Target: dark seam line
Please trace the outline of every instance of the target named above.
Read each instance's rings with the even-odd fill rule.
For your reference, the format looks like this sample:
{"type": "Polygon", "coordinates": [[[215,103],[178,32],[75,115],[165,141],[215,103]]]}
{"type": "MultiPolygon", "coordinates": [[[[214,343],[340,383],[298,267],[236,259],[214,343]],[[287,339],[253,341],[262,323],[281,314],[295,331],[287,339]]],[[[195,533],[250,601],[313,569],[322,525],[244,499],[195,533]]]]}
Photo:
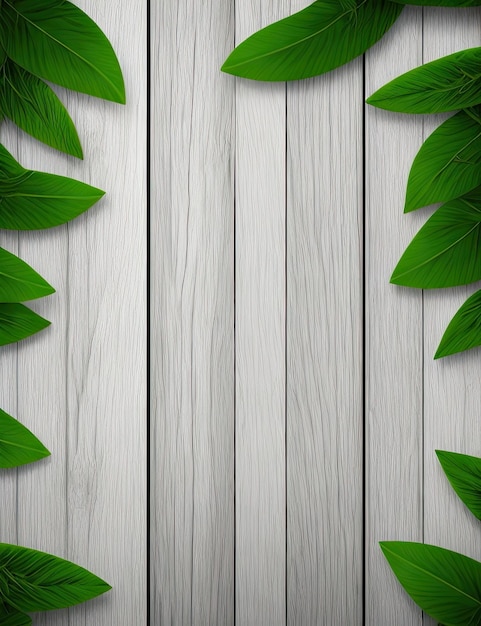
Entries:
{"type": "Polygon", "coordinates": [[[285,403],[284,411],[285,409],[285,615],[285,623],[288,624],[288,574],[287,570],[288,558],[288,455],[287,425],[288,413],[287,389],[288,375],[288,356],[287,352],[288,348],[288,273],[287,240],[288,200],[287,202],[288,185],[287,181],[288,175],[288,104],[287,100],[288,86],[286,81],[285,86],[285,182],[285,248],[284,252],[285,256],[285,330],[284,340],[285,354],[285,377],[284,381],[285,397],[284,399],[285,403]]]}
{"type": "MultiPolygon", "coordinates": [[[[236,612],[237,588],[236,564],[237,560],[236,548],[237,542],[237,531],[236,516],[237,512],[236,491],[237,486],[236,481],[236,438],[237,416],[237,392],[236,341],[236,269],[237,265],[236,244],[236,197],[237,137],[237,78],[233,78],[234,86],[233,116],[232,120],[234,140],[233,145],[233,236],[233,295],[234,309],[233,313],[234,317],[233,322],[233,357],[234,361],[233,368],[233,409],[234,413],[233,436],[233,514],[234,551],[233,558],[233,621],[235,626],[237,617],[236,612]]],[[[233,0],[233,42],[235,48],[236,40],[236,0],[233,0]]]]}
{"type": "MultiPolygon", "coordinates": [[[[421,516],[421,523],[422,541],[424,544],[425,536],[424,510],[425,476],[424,458],[425,418],[425,352],[424,339],[425,335],[424,331],[425,327],[424,294],[424,289],[421,292],[421,305],[422,309],[421,313],[422,321],[421,327],[422,331],[421,340],[421,359],[422,403],[421,440],[421,516]]],[[[424,41],[425,35],[424,31],[425,15],[424,8],[421,8],[421,60],[424,65],[424,41]]],[[[422,137],[424,141],[425,129],[424,118],[422,124],[422,137]]],[[[425,613],[421,612],[423,625],[425,621],[425,613]]]]}
{"type": "Polygon", "coordinates": [[[363,98],[362,129],[362,241],[362,277],[361,281],[362,297],[362,336],[361,341],[362,357],[362,388],[361,392],[362,412],[362,584],[362,624],[366,625],[366,569],[367,565],[366,552],[366,520],[367,508],[366,504],[367,482],[367,446],[366,435],[367,431],[366,414],[366,403],[367,399],[366,384],[366,290],[366,217],[367,213],[366,184],[366,142],[367,138],[366,127],[366,105],[364,101],[366,97],[366,56],[364,53],[363,58],[362,88],[363,98]]]}
{"type": "Polygon", "coordinates": [[[146,57],[147,65],[146,88],[147,103],[146,120],[146,228],[146,339],[146,365],[147,369],[146,392],[146,475],[147,484],[146,511],[146,536],[147,544],[146,567],[146,598],[147,604],[146,608],[147,626],[149,626],[151,618],[151,497],[151,477],[150,473],[151,457],[151,384],[150,380],[151,354],[150,342],[151,338],[151,318],[150,314],[151,298],[150,286],[151,272],[150,267],[151,257],[150,238],[151,216],[151,171],[151,141],[150,136],[151,118],[151,0],[147,0],[147,46],[146,57]]]}

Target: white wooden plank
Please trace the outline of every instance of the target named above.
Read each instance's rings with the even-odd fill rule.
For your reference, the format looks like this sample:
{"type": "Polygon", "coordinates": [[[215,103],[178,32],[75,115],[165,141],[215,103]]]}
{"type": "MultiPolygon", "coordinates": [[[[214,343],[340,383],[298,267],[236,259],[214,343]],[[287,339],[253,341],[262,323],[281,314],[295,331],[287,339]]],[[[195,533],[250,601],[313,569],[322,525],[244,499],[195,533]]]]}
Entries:
{"type": "Polygon", "coordinates": [[[218,0],[203,4],[191,0],[152,3],[152,107],[151,300],[151,391],[152,395],[151,466],[151,624],[233,624],[234,617],[234,228],[233,135],[234,79],[218,71],[234,42],[233,2],[218,0]]]}
{"type": "MultiPolygon", "coordinates": [[[[408,218],[403,215],[405,187],[410,166],[422,139],[422,124],[420,120],[367,107],[365,136],[366,144],[366,285],[365,301],[366,355],[366,412],[365,451],[366,473],[365,566],[365,623],[374,626],[384,624],[421,625],[422,613],[408,599],[384,559],[378,545],[379,540],[422,540],[422,422],[423,418],[422,373],[423,360],[422,343],[422,294],[414,290],[407,290],[389,284],[389,277],[405,247],[419,226],[422,219],[416,214],[408,218]]],[[[408,7],[390,32],[366,57],[366,96],[396,76],[422,63],[422,14],[420,9],[408,7]]]]}
{"type": "Polygon", "coordinates": [[[50,329],[19,347],[19,408],[30,417],[30,425],[52,451],[51,462],[34,467],[19,480],[19,542],[67,557],[105,578],[114,588],[108,595],[73,609],[36,618],[36,624],[135,625],[146,620],[146,250],[146,25],[146,4],[130,3],[120,13],[116,0],[109,0],[100,6],[90,0],[81,0],[77,4],[93,17],[110,38],[120,58],[126,81],[128,104],[126,108],[77,95],[65,96],[84,145],[85,159],[82,163],[24,141],[24,164],[53,172],[65,173],[106,190],[108,195],[99,205],[67,227],[22,236],[20,251],[27,260],[42,258],[34,264],[59,291],[34,307],[54,322],[50,329]]]}
{"type": "MultiPolygon", "coordinates": [[[[259,624],[279,626],[286,623],[286,508],[285,453],[285,196],[286,142],[285,85],[260,83],[238,80],[236,96],[236,623],[240,626],[259,624]]],[[[236,2],[236,41],[240,42],[256,30],[288,14],[288,2],[261,0],[254,2],[236,2]]]]}
{"type": "MultiPolygon", "coordinates": [[[[481,456],[481,440],[479,426],[479,416],[481,412],[481,400],[479,392],[479,381],[481,377],[481,367],[478,350],[435,361],[433,356],[445,329],[453,315],[470,294],[476,290],[472,287],[463,287],[455,289],[426,291],[424,297],[424,327],[425,363],[424,368],[425,396],[424,473],[424,538],[426,542],[464,553],[477,559],[481,559],[481,536],[479,522],[472,516],[452,490],[436,458],[435,449],[439,449],[481,456]]],[[[455,51],[479,45],[480,9],[425,9],[423,50],[425,63],[455,51]]],[[[442,118],[432,115],[425,123],[425,135],[436,129],[442,118]]],[[[425,619],[425,624],[437,624],[434,620],[425,619]]],[[[431,213],[424,212],[423,221],[431,213]]]]}
{"type": "Polygon", "coordinates": [[[363,65],[362,59],[320,78],[288,84],[287,279],[287,581],[288,624],[340,624],[359,625],[363,623],[363,303],[362,295],[363,279],[363,65]]]}

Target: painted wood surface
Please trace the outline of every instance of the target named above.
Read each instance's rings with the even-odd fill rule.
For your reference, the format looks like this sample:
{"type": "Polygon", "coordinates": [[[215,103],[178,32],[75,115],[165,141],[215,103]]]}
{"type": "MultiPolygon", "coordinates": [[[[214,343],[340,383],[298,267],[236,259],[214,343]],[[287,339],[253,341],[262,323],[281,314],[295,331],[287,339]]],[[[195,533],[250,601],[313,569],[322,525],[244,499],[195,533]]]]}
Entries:
{"type": "MultiPolygon", "coordinates": [[[[106,190],[107,196],[90,211],[65,227],[18,235],[18,253],[56,287],[57,293],[30,306],[53,322],[48,329],[12,348],[2,349],[2,406],[35,432],[53,454],[50,458],[20,469],[2,483],[7,485],[7,506],[1,508],[2,541],[10,541],[66,557],[94,571],[114,587],[110,593],[84,606],[34,616],[34,623],[52,626],[139,624],[147,621],[146,460],[147,424],[146,231],[147,206],[146,169],[146,39],[147,3],[124,2],[122,12],[115,0],[98,3],[82,0],[75,3],[89,14],[109,36],[118,55],[126,78],[127,108],[57,89],[76,123],[86,159],[82,162],[55,152],[8,126],[2,133],[2,140],[24,166],[74,177],[106,190]]],[[[15,251],[17,235],[1,238],[7,248],[15,251]]]]}

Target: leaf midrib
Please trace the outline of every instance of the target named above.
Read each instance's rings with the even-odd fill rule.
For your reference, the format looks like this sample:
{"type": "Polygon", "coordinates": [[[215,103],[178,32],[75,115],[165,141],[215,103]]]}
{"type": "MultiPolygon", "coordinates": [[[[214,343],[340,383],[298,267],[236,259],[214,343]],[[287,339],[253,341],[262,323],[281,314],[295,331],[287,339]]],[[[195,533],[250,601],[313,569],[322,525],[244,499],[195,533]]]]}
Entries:
{"type": "MultiPolygon", "coordinates": [[[[225,69],[231,69],[252,63],[266,57],[274,55],[301,44],[319,35],[333,26],[337,22],[347,15],[354,12],[356,12],[351,9],[342,13],[331,22],[319,30],[314,32],[309,35],[290,44],[262,54],[234,64],[224,65],[225,69]]],[[[368,0],[363,0],[360,5],[355,8],[357,12],[368,0]]]]}
{"type": "Polygon", "coordinates": [[[85,58],[65,44],[43,29],[37,24],[18,11],[8,0],[4,0],[6,5],[7,5],[19,16],[37,30],[60,46],[83,62],[107,81],[122,100],[123,95],[117,88],[107,75],[85,58]]]}

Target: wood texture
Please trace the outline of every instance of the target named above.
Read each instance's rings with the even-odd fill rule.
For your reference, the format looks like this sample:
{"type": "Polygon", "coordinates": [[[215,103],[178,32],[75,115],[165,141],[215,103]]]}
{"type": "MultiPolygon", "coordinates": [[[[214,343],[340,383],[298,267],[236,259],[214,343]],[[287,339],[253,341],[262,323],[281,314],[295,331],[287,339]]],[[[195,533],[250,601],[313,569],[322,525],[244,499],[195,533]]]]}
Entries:
{"type": "Polygon", "coordinates": [[[353,626],[363,624],[363,406],[363,297],[363,71],[362,58],[339,70],[319,78],[288,84],[287,217],[287,607],[289,624],[348,624],[353,626]]]}
{"type": "MultiPolygon", "coordinates": [[[[421,612],[408,599],[386,563],[378,545],[379,540],[423,540],[423,360],[422,293],[389,285],[389,277],[404,249],[422,222],[422,215],[403,216],[404,196],[408,173],[417,150],[422,142],[422,119],[394,114],[367,107],[365,134],[366,164],[366,213],[365,230],[366,252],[365,279],[365,381],[366,389],[365,472],[366,480],[365,503],[365,623],[371,626],[381,625],[418,626],[423,622],[421,612]]],[[[396,76],[422,63],[422,10],[416,7],[406,9],[399,20],[381,42],[366,55],[366,96],[396,76]]]]}
{"type": "Polygon", "coordinates": [[[124,2],[121,13],[116,1],[108,0],[100,6],[90,0],[80,0],[76,3],[90,15],[112,40],[125,75],[128,108],[57,90],[77,125],[85,153],[84,163],[60,154],[19,133],[8,132],[7,145],[24,166],[74,177],[107,190],[107,197],[74,223],[51,230],[20,234],[18,253],[56,287],[57,293],[30,306],[53,322],[51,327],[18,345],[18,378],[8,372],[8,384],[14,386],[19,402],[8,401],[13,413],[43,441],[53,454],[50,458],[18,470],[15,521],[17,533],[2,533],[2,540],[10,540],[71,559],[106,579],[114,587],[110,593],[85,605],[66,610],[35,616],[35,624],[101,626],[138,624],[146,621],[146,369],[146,74],[138,69],[146,66],[146,3],[124,2]]]}
{"type": "Polygon", "coordinates": [[[234,619],[234,182],[233,174],[234,102],[234,80],[218,71],[234,41],[233,2],[218,0],[204,4],[188,0],[177,2],[153,2],[151,19],[152,55],[151,266],[151,525],[151,625],[232,624],[234,619]]]}

